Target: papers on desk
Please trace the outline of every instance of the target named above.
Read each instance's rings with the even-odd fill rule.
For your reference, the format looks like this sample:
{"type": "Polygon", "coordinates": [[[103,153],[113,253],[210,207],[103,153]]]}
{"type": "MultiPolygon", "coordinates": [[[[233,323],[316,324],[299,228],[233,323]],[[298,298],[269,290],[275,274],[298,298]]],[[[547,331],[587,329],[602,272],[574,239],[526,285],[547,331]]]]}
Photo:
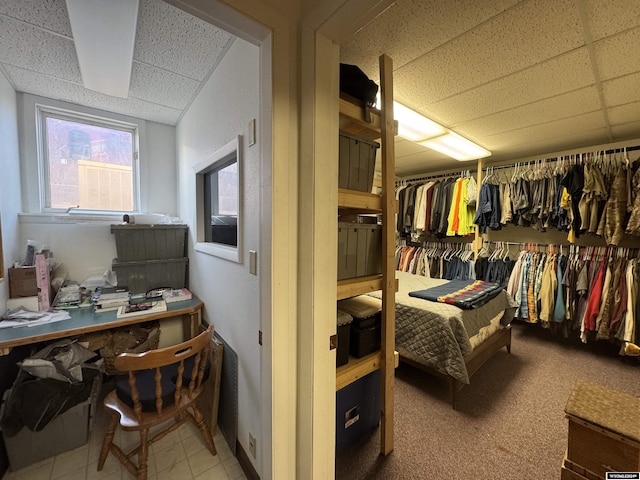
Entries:
{"type": "Polygon", "coordinates": [[[21,307],[14,310],[7,311],[2,317],[0,324],[0,328],[21,327],[26,326],[30,327],[47,323],[51,323],[70,318],[69,312],[63,311],[50,311],[34,312],[21,307]]]}

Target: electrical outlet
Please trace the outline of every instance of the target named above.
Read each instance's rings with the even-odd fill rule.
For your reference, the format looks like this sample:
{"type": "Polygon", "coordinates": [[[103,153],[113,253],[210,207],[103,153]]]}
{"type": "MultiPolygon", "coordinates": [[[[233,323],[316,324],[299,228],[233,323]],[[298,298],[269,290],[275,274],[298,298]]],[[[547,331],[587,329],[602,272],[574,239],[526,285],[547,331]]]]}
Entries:
{"type": "Polygon", "coordinates": [[[255,459],[256,457],[256,440],[252,433],[249,433],[249,446],[250,452],[255,459]]]}

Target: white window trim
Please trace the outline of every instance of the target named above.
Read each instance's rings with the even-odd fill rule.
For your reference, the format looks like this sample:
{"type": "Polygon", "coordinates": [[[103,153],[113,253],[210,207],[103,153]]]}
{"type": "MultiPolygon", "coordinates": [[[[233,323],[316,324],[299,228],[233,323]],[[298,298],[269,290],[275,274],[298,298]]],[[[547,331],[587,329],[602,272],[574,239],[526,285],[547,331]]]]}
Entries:
{"type": "Polygon", "coordinates": [[[130,214],[140,213],[141,209],[140,186],[140,129],[138,124],[73,110],[46,105],[35,102],[36,120],[35,124],[37,157],[38,158],[39,196],[40,214],[49,216],[70,215],[91,219],[102,218],[111,222],[114,216],[121,217],[125,213],[130,214]],[[45,123],[47,117],[60,118],[64,120],[84,122],[91,125],[128,131],[133,133],[133,154],[132,165],[133,187],[133,211],[106,211],[73,209],[69,210],[47,207],[47,186],[48,178],[45,164],[48,160],[45,145],[45,123]]]}
{"type": "Polygon", "coordinates": [[[196,239],[195,250],[199,252],[238,263],[243,263],[243,223],[244,219],[243,210],[243,167],[241,146],[242,142],[242,136],[238,136],[214,152],[211,157],[193,166],[194,174],[193,182],[196,194],[196,239]],[[205,242],[205,235],[206,221],[204,211],[204,175],[221,164],[227,162],[232,155],[236,155],[238,168],[238,214],[237,227],[238,243],[237,247],[217,243],[205,242]]]}

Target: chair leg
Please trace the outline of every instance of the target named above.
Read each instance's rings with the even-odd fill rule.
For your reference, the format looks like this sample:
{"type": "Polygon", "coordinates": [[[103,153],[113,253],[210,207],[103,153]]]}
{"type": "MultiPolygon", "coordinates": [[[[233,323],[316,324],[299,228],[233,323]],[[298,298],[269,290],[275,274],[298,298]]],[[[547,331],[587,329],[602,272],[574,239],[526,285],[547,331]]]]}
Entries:
{"type": "Polygon", "coordinates": [[[148,443],[149,429],[144,429],[140,431],[140,449],[138,452],[138,469],[137,480],[147,480],[148,468],[147,462],[148,460],[148,443]]]}
{"type": "Polygon", "coordinates": [[[207,447],[212,454],[212,455],[216,455],[217,453],[211,433],[211,431],[206,423],[203,415],[197,406],[193,405],[193,410],[194,414],[193,419],[196,425],[200,431],[203,438],[207,447]]]}
{"type": "Polygon", "coordinates": [[[107,427],[101,450],[97,467],[98,471],[102,470],[106,459],[110,450],[111,445],[113,440],[118,423],[118,417],[114,415],[111,419],[107,427]]]}

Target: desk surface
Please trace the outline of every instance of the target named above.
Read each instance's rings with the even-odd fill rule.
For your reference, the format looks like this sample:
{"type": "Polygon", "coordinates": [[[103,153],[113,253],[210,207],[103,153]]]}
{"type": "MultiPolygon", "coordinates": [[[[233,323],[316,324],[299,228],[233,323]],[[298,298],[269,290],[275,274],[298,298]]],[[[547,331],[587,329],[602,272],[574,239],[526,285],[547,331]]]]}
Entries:
{"type": "Polygon", "coordinates": [[[124,319],[116,319],[116,311],[95,313],[92,308],[80,308],[67,310],[71,318],[47,324],[42,324],[31,327],[25,326],[0,329],[0,349],[4,349],[46,341],[98,331],[165,318],[193,314],[199,312],[204,304],[195,296],[190,300],[168,303],[166,311],[153,314],[136,316],[124,319]]]}

